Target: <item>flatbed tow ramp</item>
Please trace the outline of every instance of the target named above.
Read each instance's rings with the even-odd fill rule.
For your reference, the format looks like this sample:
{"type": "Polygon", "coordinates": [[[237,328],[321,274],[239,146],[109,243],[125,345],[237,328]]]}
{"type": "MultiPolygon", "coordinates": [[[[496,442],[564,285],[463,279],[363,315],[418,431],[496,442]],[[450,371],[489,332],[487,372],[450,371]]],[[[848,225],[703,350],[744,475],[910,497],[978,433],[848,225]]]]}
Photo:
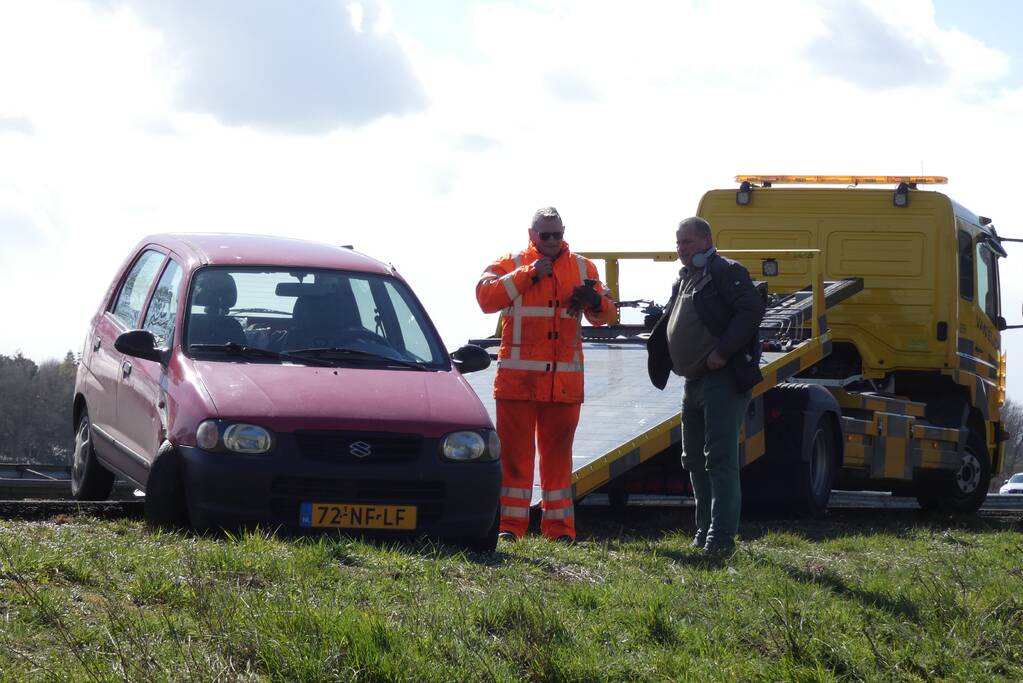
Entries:
{"type": "MultiPolygon", "coordinates": [[[[575,437],[572,468],[574,500],[578,500],[681,442],[681,392],[684,380],[673,374],[662,392],[648,381],[646,340],[650,333],[641,325],[620,325],[618,314],[608,327],[583,327],[585,367],[585,399],[575,437]]],[[[719,253],[737,258],[773,261],[782,258],[807,259],[811,278],[806,288],[792,294],[775,296],[764,317],[760,332],[766,347],[760,362],[764,380],[753,389],[751,405],[740,439],[741,466],[750,463],[764,454],[764,420],[762,394],[829,355],[831,346],[825,310],[862,289],[862,280],[852,279],[824,283],[819,266],[819,249],[793,250],[726,250],[719,253]]],[[[618,265],[621,258],[669,262],[677,259],[675,252],[602,252],[583,254],[589,258],[605,261],[606,281],[614,300],[618,301],[618,265]]],[[[492,394],[496,363],[489,368],[466,376],[496,424],[496,405],[492,394]]],[[[491,349],[492,356],[501,340],[496,336],[471,341],[491,349]]],[[[532,498],[532,505],[540,504],[539,470],[537,466],[532,498]]],[[[766,284],[758,282],[758,286],[766,293],[766,284]]]]}

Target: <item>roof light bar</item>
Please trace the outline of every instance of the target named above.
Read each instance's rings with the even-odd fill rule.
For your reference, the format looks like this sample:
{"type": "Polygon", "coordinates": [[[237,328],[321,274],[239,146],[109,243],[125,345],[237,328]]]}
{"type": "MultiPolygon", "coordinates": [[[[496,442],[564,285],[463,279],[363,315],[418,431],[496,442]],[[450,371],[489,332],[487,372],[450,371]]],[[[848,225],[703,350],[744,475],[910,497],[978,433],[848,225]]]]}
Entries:
{"type": "Polygon", "coordinates": [[[746,182],[769,186],[773,184],[828,184],[847,185],[876,184],[896,184],[905,183],[911,186],[922,184],[948,184],[948,178],[944,176],[876,176],[842,175],[737,175],[734,180],[741,183],[746,182]]]}

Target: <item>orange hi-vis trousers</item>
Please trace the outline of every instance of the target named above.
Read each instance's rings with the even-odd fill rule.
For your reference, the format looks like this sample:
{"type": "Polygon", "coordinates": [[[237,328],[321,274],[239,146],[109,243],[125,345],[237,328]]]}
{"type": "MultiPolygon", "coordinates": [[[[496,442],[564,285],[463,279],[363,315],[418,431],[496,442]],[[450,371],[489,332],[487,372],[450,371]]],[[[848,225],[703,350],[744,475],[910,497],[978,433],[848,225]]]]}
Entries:
{"type": "Polygon", "coordinates": [[[571,475],[573,438],[579,419],[581,404],[500,399],[496,399],[497,429],[501,442],[502,474],[500,530],[523,536],[527,530],[534,475],[535,455],[538,449],[543,512],[540,532],[551,540],[565,535],[575,539],[574,513],[571,475]]]}

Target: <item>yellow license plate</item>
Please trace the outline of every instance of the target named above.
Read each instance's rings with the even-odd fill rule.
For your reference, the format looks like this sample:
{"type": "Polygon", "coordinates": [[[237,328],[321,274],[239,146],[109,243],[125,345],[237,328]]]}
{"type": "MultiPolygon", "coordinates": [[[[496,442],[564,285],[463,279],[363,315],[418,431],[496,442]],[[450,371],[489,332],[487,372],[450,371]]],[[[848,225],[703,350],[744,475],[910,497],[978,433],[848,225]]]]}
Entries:
{"type": "Polygon", "coordinates": [[[417,520],[417,506],[332,503],[302,503],[300,513],[300,526],[310,528],[392,529],[397,530],[415,530],[417,520]]]}

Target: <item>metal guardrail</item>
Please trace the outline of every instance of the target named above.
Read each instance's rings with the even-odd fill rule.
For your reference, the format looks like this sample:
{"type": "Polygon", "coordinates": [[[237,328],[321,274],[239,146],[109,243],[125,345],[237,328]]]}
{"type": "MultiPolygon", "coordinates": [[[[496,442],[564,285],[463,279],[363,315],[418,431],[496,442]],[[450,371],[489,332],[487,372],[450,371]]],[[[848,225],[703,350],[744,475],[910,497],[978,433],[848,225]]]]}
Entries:
{"type": "MultiPolygon", "coordinates": [[[[71,500],[70,481],[70,467],[57,465],[41,465],[14,463],[0,463],[0,501],[35,500],[71,500]]],[[[111,500],[130,500],[135,498],[135,487],[121,480],[116,480],[111,496],[111,500]]]]}

